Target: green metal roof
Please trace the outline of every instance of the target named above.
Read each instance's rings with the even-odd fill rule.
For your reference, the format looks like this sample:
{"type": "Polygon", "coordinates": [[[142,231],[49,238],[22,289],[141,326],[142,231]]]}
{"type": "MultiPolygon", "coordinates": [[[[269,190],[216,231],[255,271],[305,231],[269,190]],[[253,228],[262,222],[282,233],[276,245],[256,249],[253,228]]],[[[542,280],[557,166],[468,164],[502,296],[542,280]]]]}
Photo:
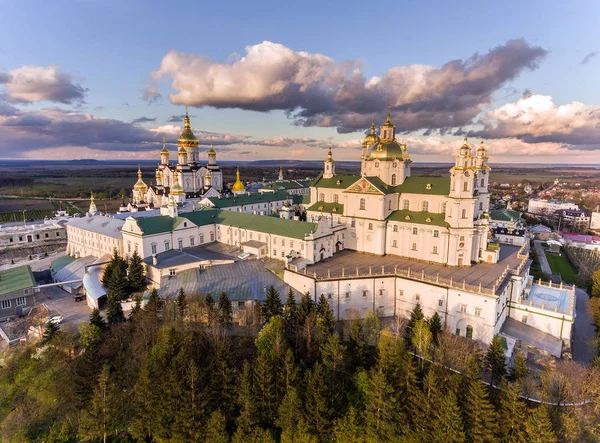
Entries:
{"type": "Polygon", "coordinates": [[[313,223],[291,220],[286,220],[279,218],[229,211],[219,211],[215,222],[224,225],[242,228],[287,237],[302,239],[307,235],[317,230],[317,223],[313,223]]]}
{"type": "Polygon", "coordinates": [[[370,182],[379,190],[385,194],[388,194],[397,192],[395,188],[397,187],[393,186],[389,186],[385,183],[378,177],[374,176],[370,177],[366,177],[366,179],[370,182]]]}
{"type": "Polygon", "coordinates": [[[317,187],[339,189],[344,189],[348,187],[360,179],[360,176],[346,175],[335,175],[331,178],[323,178],[321,173],[311,184],[312,187],[317,187]]]}
{"type": "MultiPolygon", "coordinates": [[[[189,220],[198,226],[202,226],[215,223],[218,215],[221,211],[215,209],[207,208],[203,208],[197,211],[182,213],[180,217],[181,220],[185,219],[189,220]]],[[[178,221],[175,226],[176,228],[182,221],[178,221]]]]}
{"type": "Polygon", "coordinates": [[[262,189],[266,189],[283,190],[292,189],[305,188],[310,186],[310,181],[306,180],[290,180],[292,181],[275,182],[263,187],[262,189]]]}
{"type": "Polygon", "coordinates": [[[440,177],[416,177],[412,176],[405,179],[404,183],[395,187],[395,192],[403,193],[433,195],[449,195],[450,189],[450,178],[440,177]]]}
{"type": "Polygon", "coordinates": [[[135,220],[144,235],[151,235],[166,232],[171,232],[176,225],[178,218],[173,218],[167,215],[163,216],[143,217],[135,220]]]}
{"type": "Polygon", "coordinates": [[[491,211],[490,216],[492,220],[500,221],[504,221],[508,222],[512,220],[517,221],[522,221],[521,213],[517,211],[507,209],[501,210],[491,211]]]}
{"type": "Polygon", "coordinates": [[[309,204],[311,200],[311,198],[310,194],[306,194],[301,196],[301,203],[307,205],[305,204],[309,204]]]}
{"type": "Polygon", "coordinates": [[[262,194],[260,193],[243,194],[228,198],[209,197],[209,199],[215,208],[222,208],[261,203],[267,203],[275,201],[290,199],[290,195],[284,191],[277,191],[272,193],[270,192],[262,194]]]}
{"type": "Polygon", "coordinates": [[[64,255],[64,256],[57,259],[52,262],[50,266],[51,270],[51,271],[54,275],[56,273],[75,260],[76,259],[68,255],[64,255]]]}
{"type": "Polygon", "coordinates": [[[33,274],[29,265],[21,266],[2,271],[0,271],[0,295],[2,295],[29,288],[36,286],[35,280],[33,274]]]}
{"type": "Polygon", "coordinates": [[[420,211],[398,210],[392,212],[387,219],[389,221],[394,221],[408,223],[431,225],[443,227],[447,227],[451,226],[444,220],[445,215],[441,213],[435,213],[420,211]]]}
{"type": "Polygon", "coordinates": [[[343,204],[335,203],[330,203],[319,201],[308,208],[307,207],[307,211],[324,212],[329,213],[333,213],[342,215],[344,206],[343,204]]]}

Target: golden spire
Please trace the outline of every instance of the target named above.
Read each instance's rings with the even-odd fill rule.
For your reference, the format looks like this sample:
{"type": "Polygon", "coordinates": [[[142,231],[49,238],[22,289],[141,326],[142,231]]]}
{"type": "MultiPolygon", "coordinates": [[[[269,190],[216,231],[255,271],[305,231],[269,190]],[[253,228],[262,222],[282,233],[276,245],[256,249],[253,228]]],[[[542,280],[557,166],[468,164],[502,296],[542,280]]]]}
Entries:
{"type": "Polygon", "coordinates": [[[94,214],[97,212],[97,208],[95,204],[93,193],[92,191],[90,199],[89,213],[94,214]]]}
{"type": "Polygon", "coordinates": [[[240,174],[239,167],[238,165],[236,172],[236,180],[231,189],[233,192],[240,193],[245,191],[245,188],[243,184],[240,179],[240,174]]]}
{"type": "Polygon", "coordinates": [[[391,105],[388,101],[388,106],[387,104],[388,109],[386,121],[384,124],[384,126],[394,126],[392,122],[391,121],[391,105]]]}
{"type": "Polygon", "coordinates": [[[139,164],[138,165],[138,179],[141,179],[142,177],[141,168],[139,164]]]}
{"type": "Polygon", "coordinates": [[[164,135],[162,138],[163,146],[160,152],[162,154],[168,154],[168,151],[166,145],[166,138],[164,135]]]}
{"type": "Polygon", "coordinates": [[[375,125],[375,117],[373,114],[372,120],[372,124],[370,128],[370,134],[374,135],[375,133],[376,128],[375,125]]]}

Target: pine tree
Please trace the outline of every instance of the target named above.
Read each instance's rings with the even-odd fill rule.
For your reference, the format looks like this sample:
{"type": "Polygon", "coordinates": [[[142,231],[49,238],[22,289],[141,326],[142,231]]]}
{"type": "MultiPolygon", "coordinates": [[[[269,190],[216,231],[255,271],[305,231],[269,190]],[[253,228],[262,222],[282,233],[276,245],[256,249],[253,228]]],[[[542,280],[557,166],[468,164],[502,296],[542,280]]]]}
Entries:
{"type": "Polygon", "coordinates": [[[325,375],[325,381],[331,394],[330,400],[335,412],[342,409],[346,394],[345,389],[348,376],[346,366],[347,359],[346,352],[346,347],[341,343],[337,334],[331,334],[326,341],[321,347],[321,354],[325,375]]]}
{"type": "Polygon", "coordinates": [[[96,326],[101,329],[103,329],[106,327],[106,323],[100,312],[98,308],[94,308],[91,313],[89,323],[96,326]]]}
{"type": "Polygon", "coordinates": [[[486,363],[487,367],[491,370],[492,376],[492,382],[497,383],[500,379],[506,375],[506,368],[504,350],[500,337],[496,335],[493,339],[486,355],[486,363]]]}
{"type": "Polygon", "coordinates": [[[510,380],[514,382],[514,381],[518,381],[524,379],[529,373],[529,369],[527,366],[527,361],[525,356],[521,353],[517,351],[510,373],[510,380]]]}
{"type": "Polygon", "coordinates": [[[352,364],[353,367],[359,368],[364,366],[365,362],[365,356],[366,352],[365,347],[365,338],[362,320],[360,318],[352,319],[348,340],[348,349],[352,364]]]}
{"type": "Polygon", "coordinates": [[[317,304],[317,311],[319,319],[319,323],[326,334],[331,334],[334,330],[336,325],[336,321],[331,308],[327,300],[322,293],[317,304]]]}
{"type": "Polygon", "coordinates": [[[233,365],[233,361],[230,344],[226,341],[220,345],[210,363],[208,370],[209,377],[207,387],[208,407],[208,411],[221,410],[228,418],[231,414],[235,407],[237,387],[236,384],[236,372],[233,365]]]}
{"type": "Polygon", "coordinates": [[[296,341],[298,324],[298,317],[297,306],[293,291],[291,287],[290,287],[287,298],[286,303],[284,307],[283,317],[285,325],[286,334],[290,343],[296,345],[296,341]]]}
{"type": "Polygon", "coordinates": [[[436,311],[429,320],[429,328],[431,332],[432,336],[433,344],[438,347],[439,344],[439,336],[442,331],[442,323],[439,315],[436,311]]]}
{"type": "Polygon", "coordinates": [[[315,308],[313,300],[311,298],[309,293],[305,293],[302,298],[299,305],[297,310],[298,314],[298,325],[304,325],[308,316],[314,312],[315,308]]]}
{"type": "Polygon", "coordinates": [[[109,294],[107,298],[108,298],[107,303],[107,316],[108,324],[111,325],[125,321],[125,319],[120,299],[114,297],[109,294]]]}
{"type": "Polygon", "coordinates": [[[434,410],[433,419],[430,427],[431,431],[430,436],[431,443],[459,443],[465,441],[465,436],[460,411],[455,393],[450,389],[445,395],[441,395],[437,400],[439,404],[434,410]]]}
{"type": "Polygon", "coordinates": [[[366,433],[368,441],[399,441],[399,429],[398,406],[395,401],[393,389],[387,382],[385,376],[382,372],[376,370],[371,373],[366,394],[364,419],[366,426],[366,433]]]}
{"type": "Polygon", "coordinates": [[[177,299],[176,300],[176,304],[180,321],[184,321],[186,311],[188,306],[187,297],[183,287],[181,287],[178,293],[177,299]]]}
{"type": "Polygon", "coordinates": [[[552,428],[552,424],[547,407],[543,406],[538,406],[532,411],[530,411],[525,420],[525,433],[528,442],[539,443],[555,443],[557,440],[556,436],[552,428]]]}
{"type": "Polygon", "coordinates": [[[222,413],[218,409],[211,414],[206,427],[205,438],[205,442],[218,443],[229,443],[229,436],[226,429],[226,423],[225,418],[222,413]]]}
{"type": "Polygon", "coordinates": [[[215,303],[213,297],[209,294],[208,293],[205,297],[204,303],[206,307],[207,317],[207,322],[209,326],[211,326],[215,325],[218,321],[218,314],[215,309],[215,303]]]}
{"type": "Polygon", "coordinates": [[[290,389],[283,398],[278,410],[278,417],[275,423],[281,430],[281,443],[285,443],[308,442],[313,440],[308,432],[307,424],[303,416],[302,403],[294,389],[290,389]]]}
{"type": "Polygon", "coordinates": [[[219,313],[218,320],[220,325],[225,328],[230,329],[233,323],[233,313],[232,304],[229,298],[224,291],[220,296],[218,304],[219,305],[218,309],[219,313]]]}
{"type": "Polygon", "coordinates": [[[156,288],[153,288],[150,293],[149,299],[144,308],[144,310],[152,314],[157,317],[159,312],[162,307],[162,301],[158,293],[156,288]]]}
{"type": "Polygon", "coordinates": [[[128,286],[130,291],[134,292],[138,292],[143,290],[146,286],[145,271],[142,262],[142,260],[137,251],[134,251],[129,261],[127,273],[127,280],[128,286]]]}
{"type": "Polygon", "coordinates": [[[114,387],[111,382],[109,376],[110,371],[108,366],[105,365],[102,369],[98,378],[89,406],[85,409],[80,428],[80,434],[84,437],[95,439],[102,438],[106,441],[108,435],[114,431],[115,417],[117,413],[116,409],[114,393],[114,387]]]}
{"type": "Polygon", "coordinates": [[[252,365],[245,360],[239,384],[237,404],[240,406],[240,412],[236,421],[237,429],[236,434],[244,435],[249,433],[252,427],[256,425],[257,421],[256,411],[257,407],[254,394],[253,371],[252,365]]]}
{"type": "Polygon", "coordinates": [[[523,419],[526,415],[526,405],[519,400],[517,388],[515,385],[504,382],[500,394],[498,413],[498,437],[502,442],[509,443],[519,443],[526,440],[525,429],[525,422],[523,419]]]}
{"type": "Polygon", "coordinates": [[[330,434],[330,427],[332,423],[332,418],[333,412],[330,402],[331,394],[325,382],[325,372],[322,364],[316,363],[314,367],[306,372],[305,378],[306,382],[305,399],[306,415],[309,426],[313,434],[321,441],[327,440],[330,434]]]}
{"type": "Polygon", "coordinates": [[[592,275],[591,280],[590,297],[600,297],[600,268],[596,269],[592,275]]]}
{"type": "Polygon", "coordinates": [[[137,294],[134,298],[135,299],[135,303],[131,311],[130,310],[129,318],[127,319],[131,320],[135,318],[137,314],[141,311],[141,304],[142,298],[141,294],[137,294]]]}
{"type": "Polygon", "coordinates": [[[264,321],[268,322],[272,316],[278,315],[282,315],[282,305],[278,291],[273,287],[275,286],[270,286],[267,291],[266,295],[266,299],[262,307],[262,313],[264,321]]]}
{"type": "Polygon", "coordinates": [[[334,428],[334,443],[357,443],[365,441],[364,430],[360,424],[360,421],[357,417],[357,413],[355,407],[350,407],[344,416],[335,421],[334,428]]]}
{"type": "Polygon", "coordinates": [[[413,328],[417,321],[424,319],[424,315],[420,303],[417,303],[412,311],[408,322],[405,331],[405,336],[407,339],[407,345],[410,344],[411,332],[413,328]]]}
{"type": "Polygon", "coordinates": [[[275,443],[275,441],[269,430],[263,429],[257,426],[253,426],[245,430],[241,431],[239,427],[231,440],[231,443],[275,443]]]}
{"type": "Polygon", "coordinates": [[[482,442],[493,441],[496,428],[496,415],[493,407],[489,401],[487,393],[483,384],[479,379],[469,379],[465,381],[467,385],[463,407],[465,433],[468,441],[473,442],[482,442]]]}

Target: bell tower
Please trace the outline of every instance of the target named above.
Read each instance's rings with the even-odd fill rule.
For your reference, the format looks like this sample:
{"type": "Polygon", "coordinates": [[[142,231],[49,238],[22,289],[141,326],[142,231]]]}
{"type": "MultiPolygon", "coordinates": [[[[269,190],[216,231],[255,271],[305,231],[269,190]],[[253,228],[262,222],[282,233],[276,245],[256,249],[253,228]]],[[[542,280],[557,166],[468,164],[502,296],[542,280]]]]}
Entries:
{"type": "Polygon", "coordinates": [[[332,156],[331,143],[329,143],[329,148],[326,160],[324,162],[324,167],[323,178],[332,178],[335,174],[335,161],[332,156]]]}

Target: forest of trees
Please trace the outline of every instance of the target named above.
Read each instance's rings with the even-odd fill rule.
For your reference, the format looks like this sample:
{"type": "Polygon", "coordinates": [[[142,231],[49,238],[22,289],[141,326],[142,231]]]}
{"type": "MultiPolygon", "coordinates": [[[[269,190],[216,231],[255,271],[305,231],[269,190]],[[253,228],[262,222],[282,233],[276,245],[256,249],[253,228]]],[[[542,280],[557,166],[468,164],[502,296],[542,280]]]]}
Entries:
{"type": "Polygon", "coordinates": [[[0,442],[40,441],[49,442],[101,441],[124,442],[397,442],[549,442],[597,441],[600,437],[598,406],[599,377],[596,368],[587,369],[567,360],[545,369],[538,378],[533,379],[521,355],[507,371],[499,338],[486,350],[477,342],[443,332],[441,317],[425,318],[418,304],[407,323],[381,330],[379,321],[372,313],[337,326],[325,297],[314,303],[307,295],[298,300],[290,292],[283,301],[272,287],[260,309],[263,325],[242,327],[232,325],[232,304],[227,296],[190,296],[182,290],[173,301],[162,301],[154,290],[144,308],[138,305],[127,320],[107,324],[97,310],[77,331],[52,328],[40,343],[23,345],[10,350],[0,359],[0,442]],[[542,405],[519,398],[522,393],[545,401],[542,405]],[[499,388],[489,388],[482,380],[492,380],[499,388]]]}

